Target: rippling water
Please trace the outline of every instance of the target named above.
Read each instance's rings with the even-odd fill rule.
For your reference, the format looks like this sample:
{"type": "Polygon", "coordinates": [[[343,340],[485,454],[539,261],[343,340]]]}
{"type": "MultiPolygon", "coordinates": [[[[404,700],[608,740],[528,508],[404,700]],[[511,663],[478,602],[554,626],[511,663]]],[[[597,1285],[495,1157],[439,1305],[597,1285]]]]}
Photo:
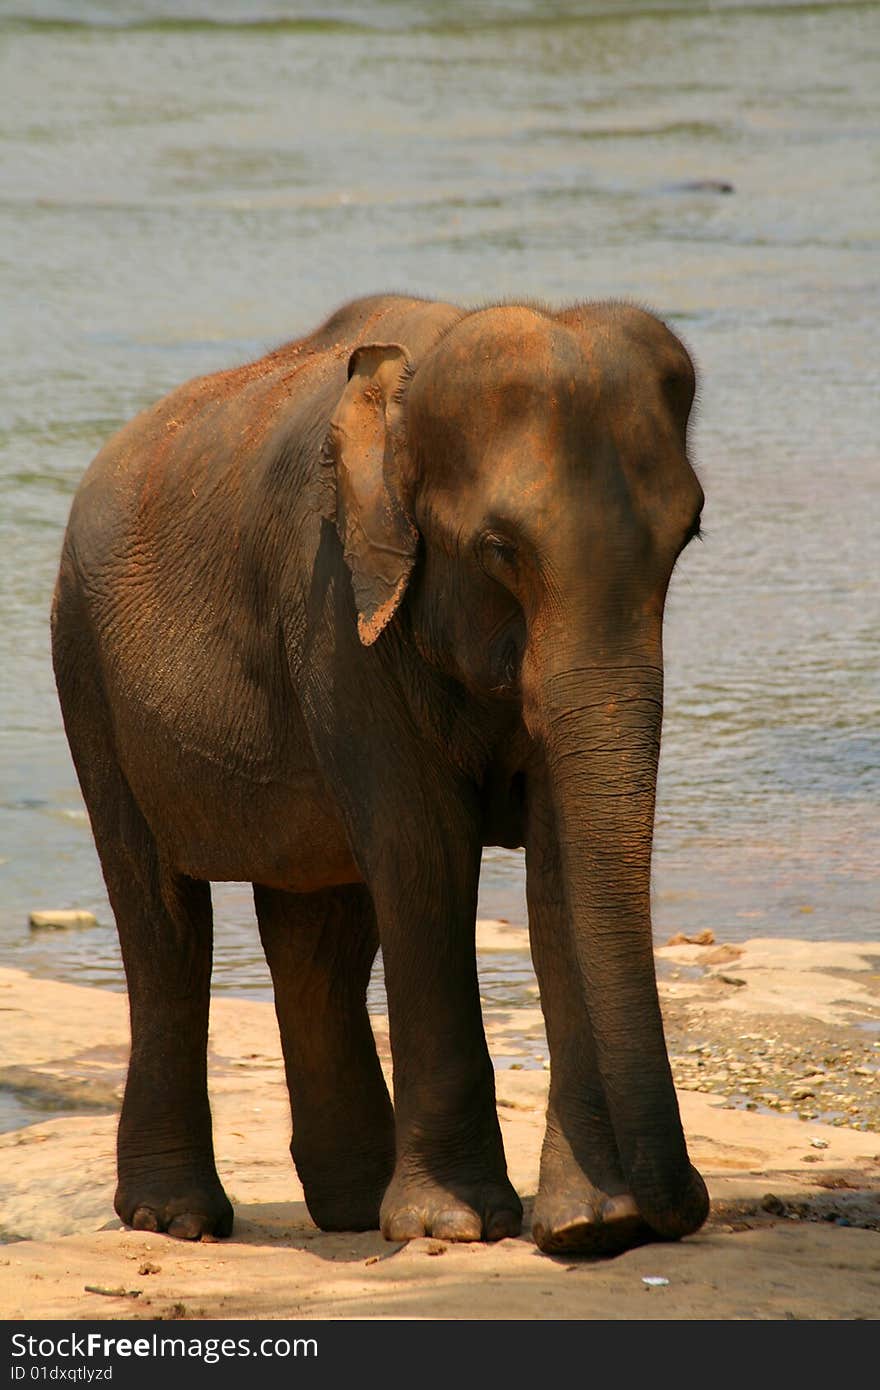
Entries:
{"type": "MultiPolygon", "coordinates": [[[[347,296],[391,288],[476,302],[489,297],[629,297],[658,309],[686,339],[702,370],[694,456],[706,489],[705,544],[689,547],[673,582],[667,610],[667,702],[654,874],[656,933],[710,927],[727,940],[760,933],[877,937],[878,792],[880,788],[877,327],[880,317],[880,5],[869,3],[541,3],[537,0],[310,4],[208,0],[32,3],[0,0],[0,287],[2,306],[0,429],[0,944],[3,961],[81,981],[119,983],[118,952],[92,843],[60,725],[48,654],[47,615],[62,531],[78,477],[109,432],[181,379],[239,361],[307,329],[347,296]],[[44,905],[93,908],[103,926],[77,935],[29,938],[27,911],[44,905]],[[732,183],[733,193],[685,187],[699,179],[732,183]]],[[[219,988],[266,990],[247,890],[234,884],[217,889],[219,988]]],[[[485,862],[481,912],[523,920],[522,857],[493,850],[485,862]]],[[[516,979],[508,960],[483,991],[516,979]]]]}

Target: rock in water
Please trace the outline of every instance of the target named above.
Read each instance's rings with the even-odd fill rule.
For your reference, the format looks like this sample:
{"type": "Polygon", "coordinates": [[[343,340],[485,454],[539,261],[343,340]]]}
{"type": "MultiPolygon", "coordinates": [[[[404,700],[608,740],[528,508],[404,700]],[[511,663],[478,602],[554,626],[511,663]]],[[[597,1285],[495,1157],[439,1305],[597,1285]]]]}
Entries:
{"type": "Polygon", "coordinates": [[[680,181],[667,185],[668,192],[677,193],[703,193],[730,194],[735,191],[734,185],[726,180],[705,178],[680,181]]]}
{"type": "Polygon", "coordinates": [[[94,927],[98,925],[96,917],[90,912],[82,910],[49,910],[31,912],[29,918],[29,923],[31,930],[62,930],[94,927]]]}

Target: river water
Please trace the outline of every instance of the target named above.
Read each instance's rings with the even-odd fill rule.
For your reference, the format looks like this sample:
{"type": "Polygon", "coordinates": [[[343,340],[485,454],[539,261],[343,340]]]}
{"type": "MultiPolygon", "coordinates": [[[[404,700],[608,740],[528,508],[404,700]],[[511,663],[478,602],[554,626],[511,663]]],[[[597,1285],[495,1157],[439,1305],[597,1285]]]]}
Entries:
{"type": "MultiPolygon", "coordinates": [[[[654,870],[656,935],[712,928],[721,940],[766,934],[867,939],[878,934],[880,463],[877,359],[880,294],[880,5],[638,0],[634,3],[516,0],[283,3],[279,0],[0,1],[0,683],[0,959],[43,974],[118,987],[121,978],[115,932],[60,721],[48,654],[47,616],[63,527],[79,476],[110,431],[181,380],[243,360],[308,329],[349,296],[389,288],[458,299],[629,297],[664,314],[693,351],[702,375],[693,455],[707,494],[704,544],[689,547],[674,578],[666,613],[667,697],[654,870]],[[92,908],[102,925],[77,934],[30,935],[26,915],[44,905],[92,908]]],[[[217,888],[217,988],[268,993],[246,885],[217,888]]],[[[524,921],[522,857],[492,850],[484,861],[481,914],[524,921]]],[[[496,997],[524,985],[522,961],[499,959],[496,997]]]]}

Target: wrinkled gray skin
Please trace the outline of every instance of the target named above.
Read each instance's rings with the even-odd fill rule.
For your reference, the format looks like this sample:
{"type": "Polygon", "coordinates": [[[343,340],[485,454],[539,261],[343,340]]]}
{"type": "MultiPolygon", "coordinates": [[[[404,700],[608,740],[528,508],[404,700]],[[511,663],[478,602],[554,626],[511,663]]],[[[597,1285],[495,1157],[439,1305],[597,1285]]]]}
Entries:
{"type": "Polygon", "coordinates": [[[131,999],[132,1055],[119,1130],[117,1212],[131,1226],[190,1237],[231,1231],[232,1211],[215,1172],[206,1084],[206,1040],[211,952],[210,880],[250,880],[273,981],[293,1113],[292,1151],[313,1217],[325,1229],[380,1227],[388,1238],[497,1239],[520,1230],[521,1204],[507,1178],[475,975],[474,925],[481,847],[526,845],[530,934],[551,1051],[551,1088],[533,1233],[545,1251],[607,1252],[695,1231],[707,1214],[706,1188],[688,1159],[665,1047],[653,969],[649,880],[663,688],[661,631],[665,592],[678,554],[697,529],[703,494],[685,453],[694,376],[686,350],[658,319],[630,306],[585,303],[558,312],[512,305],[465,313],[454,306],[387,296],[348,304],[313,334],[252,365],[186,385],[129,423],[95,459],[73,503],[52,613],[55,667],[66,726],[118,925],[131,999]],[[394,1065],[394,1110],[379,1067],[364,1001],[370,965],[382,942],[394,1065]]]}

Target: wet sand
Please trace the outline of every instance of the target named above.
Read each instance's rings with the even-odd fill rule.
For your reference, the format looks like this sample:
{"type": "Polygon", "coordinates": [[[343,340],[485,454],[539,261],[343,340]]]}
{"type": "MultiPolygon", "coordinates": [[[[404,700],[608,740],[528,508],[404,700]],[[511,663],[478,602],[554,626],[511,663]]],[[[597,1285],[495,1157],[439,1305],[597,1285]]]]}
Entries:
{"type": "MultiPolygon", "coordinates": [[[[537,1252],[527,1233],[536,1182],[548,1076],[539,1061],[544,1031],[537,1006],[486,1011],[487,1035],[497,1064],[498,1105],[512,1179],[526,1202],[524,1236],[491,1246],[423,1240],[395,1246],[374,1233],[326,1235],[312,1225],[288,1154],[289,1112],[272,1005],[220,997],[213,1001],[209,1063],[218,1169],[237,1211],[231,1240],[193,1244],[122,1229],[112,1210],[116,1115],[127,1059],[128,1026],[125,997],[0,970],[0,1001],[6,1041],[0,1088],[21,1107],[22,1125],[0,1138],[0,1318],[316,1318],[655,1319],[876,1318],[880,1304],[880,943],[814,943],[757,939],[735,947],[681,945],[658,950],[658,972],[670,1051],[691,1154],[707,1179],[714,1204],[705,1229],[677,1245],[648,1245],[611,1260],[552,1259],[537,1252]],[[33,1105],[58,1113],[33,1125],[24,1121],[33,1105]],[[644,1276],[663,1276],[669,1284],[649,1287],[644,1276]]],[[[482,923],[479,950],[525,950],[525,932],[505,924],[482,923]]],[[[383,1060],[388,1061],[387,1020],[373,1020],[383,1060]]]]}

